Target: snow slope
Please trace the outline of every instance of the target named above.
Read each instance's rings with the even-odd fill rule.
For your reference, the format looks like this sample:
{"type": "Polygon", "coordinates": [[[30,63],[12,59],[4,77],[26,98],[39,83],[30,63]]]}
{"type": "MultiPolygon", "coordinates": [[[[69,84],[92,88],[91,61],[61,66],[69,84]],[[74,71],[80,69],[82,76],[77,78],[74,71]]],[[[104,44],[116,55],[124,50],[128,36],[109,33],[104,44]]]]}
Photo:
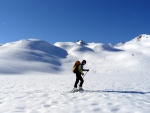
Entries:
{"type": "Polygon", "coordinates": [[[150,109],[150,69],[149,71],[150,63],[150,36],[145,34],[137,37],[132,40],[125,43],[122,43],[111,46],[106,44],[98,43],[85,43],[85,41],[80,40],[76,43],[72,42],[58,42],[53,45],[41,40],[33,39],[23,40],[0,45],[0,49],[0,109],[0,113],[69,113],[138,113],[149,113],[150,109]],[[84,83],[83,87],[85,90],[84,92],[70,93],[69,92],[74,86],[75,79],[75,75],[71,71],[73,65],[76,60],[82,61],[84,59],[88,61],[85,67],[90,69],[84,79],[84,83]]]}
{"type": "Polygon", "coordinates": [[[16,42],[8,43],[5,44],[0,47],[0,58],[1,62],[0,69],[0,73],[5,74],[15,74],[24,73],[32,71],[47,72],[52,72],[50,73],[60,70],[61,63],[61,59],[65,58],[66,57],[68,53],[64,50],[60,48],[50,44],[44,41],[39,40],[35,39],[30,39],[28,40],[21,40],[16,42]]]}

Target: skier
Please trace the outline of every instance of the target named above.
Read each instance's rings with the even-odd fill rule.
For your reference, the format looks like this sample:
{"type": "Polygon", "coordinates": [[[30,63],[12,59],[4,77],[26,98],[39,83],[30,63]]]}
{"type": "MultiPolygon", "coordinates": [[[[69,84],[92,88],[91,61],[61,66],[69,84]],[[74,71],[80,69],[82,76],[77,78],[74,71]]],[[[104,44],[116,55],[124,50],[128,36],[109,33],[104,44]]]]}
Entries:
{"type": "Polygon", "coordinates": [[[79,61],[76,62],[74,66],[74,68],[76,64],[77,66],[76,69],[75,74],[76,72],[76,80],[74,85],[73,92],[82,91],[84,91],[82,87],[84,81],[81,75],[81,74],[84,75],[83,71],[89,71],[89,69],[85,69],[82,67],[86,64],[86,60],[83,60],[81,63],[81,65],[79,61]],[[77,85],[79,81],[80,79],[79,89],[77,89],[77,85]],[[77,65],[77,64],[78,64],[79,65],[77,65]]]}

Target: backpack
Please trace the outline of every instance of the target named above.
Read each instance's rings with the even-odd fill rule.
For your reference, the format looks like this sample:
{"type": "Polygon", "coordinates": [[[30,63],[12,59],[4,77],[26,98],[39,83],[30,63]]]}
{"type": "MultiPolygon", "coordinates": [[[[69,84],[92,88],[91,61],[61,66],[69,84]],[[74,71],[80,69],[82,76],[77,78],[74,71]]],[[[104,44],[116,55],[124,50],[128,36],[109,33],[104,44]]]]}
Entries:
{"type": "Polygon", "coordinates": [[[73,73],[76,73],[77,72],[77,68],[80,64],[80,61],[76,61],[72,69],[73,73]]]}

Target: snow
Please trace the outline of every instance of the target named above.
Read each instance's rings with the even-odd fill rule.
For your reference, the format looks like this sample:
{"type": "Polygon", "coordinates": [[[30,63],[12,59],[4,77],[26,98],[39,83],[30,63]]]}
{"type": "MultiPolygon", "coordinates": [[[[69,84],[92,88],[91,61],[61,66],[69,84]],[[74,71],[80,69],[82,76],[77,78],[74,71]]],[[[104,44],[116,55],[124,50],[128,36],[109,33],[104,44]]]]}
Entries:
{"type": "Polygon", "coordinates": [[[132,40],[125,43],[122,43],[111,46],[106,44],[98,43],[87,43],[83,45],[79,43],[69,42],[57,42],[54,44],[50,44],[47,42],[41,40],[35,39],[22,40],[14,42],[7,43],[0,46],[0,108],[0,113],[68,113],[66,112],[73,113],[148,113],[150,110],[150,75],[150,69],[149,71],[150,63],[150,54],[149,50],[150,46],[150,36],[148,35],[142,34],[140,40],[136,41],[139,36],[132,40]],[[85,90],[84,92],[70,93],[73,88],[75,80],[75,76],[71,71],[75,61],[78,60],[82,61],[84,59],[88,61],[84,68],[91,69],[86,75],[84,79],[84,83],[83,87],[85,90]]]}
{"type": "Polygon", "coordinates": [[[67,51],[61,48],[55,46],[44,41],[36,40],[31,39],[33,40],[28,39],[30,40],[22,40],[15,42],[5,44],[0,47],[0,59],[1,63],[0,68],[0,73],[5,74],[12,74],[10,73],[16,74],[25,73],[29,71],[50,72],[54,72],[58,71],[61,65],[61,64],[60,60],[66,58],[67,54],[68,55],[67,51]]]}

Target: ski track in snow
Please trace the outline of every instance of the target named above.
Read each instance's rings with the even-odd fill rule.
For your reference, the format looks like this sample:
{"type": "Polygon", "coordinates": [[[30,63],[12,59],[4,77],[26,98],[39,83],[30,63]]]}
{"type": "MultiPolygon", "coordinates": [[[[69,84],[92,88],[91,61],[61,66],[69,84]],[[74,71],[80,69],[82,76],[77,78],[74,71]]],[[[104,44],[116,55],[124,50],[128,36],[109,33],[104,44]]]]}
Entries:
{"type": "Polygon", "coordinates": [[[150,88],[149,79],[147,79],[147,76],[133,76],[129,77],[124,75],[118,76],[120,75],[93,75],[89,73],[85,78],[84,86],[85,92],[68,93],[73,88],[75,77],[74,75],[41,75],[11,76],[0,76],[0,113],[69,113],[126,113],[148,113],[150,110],[150,88]]]}

